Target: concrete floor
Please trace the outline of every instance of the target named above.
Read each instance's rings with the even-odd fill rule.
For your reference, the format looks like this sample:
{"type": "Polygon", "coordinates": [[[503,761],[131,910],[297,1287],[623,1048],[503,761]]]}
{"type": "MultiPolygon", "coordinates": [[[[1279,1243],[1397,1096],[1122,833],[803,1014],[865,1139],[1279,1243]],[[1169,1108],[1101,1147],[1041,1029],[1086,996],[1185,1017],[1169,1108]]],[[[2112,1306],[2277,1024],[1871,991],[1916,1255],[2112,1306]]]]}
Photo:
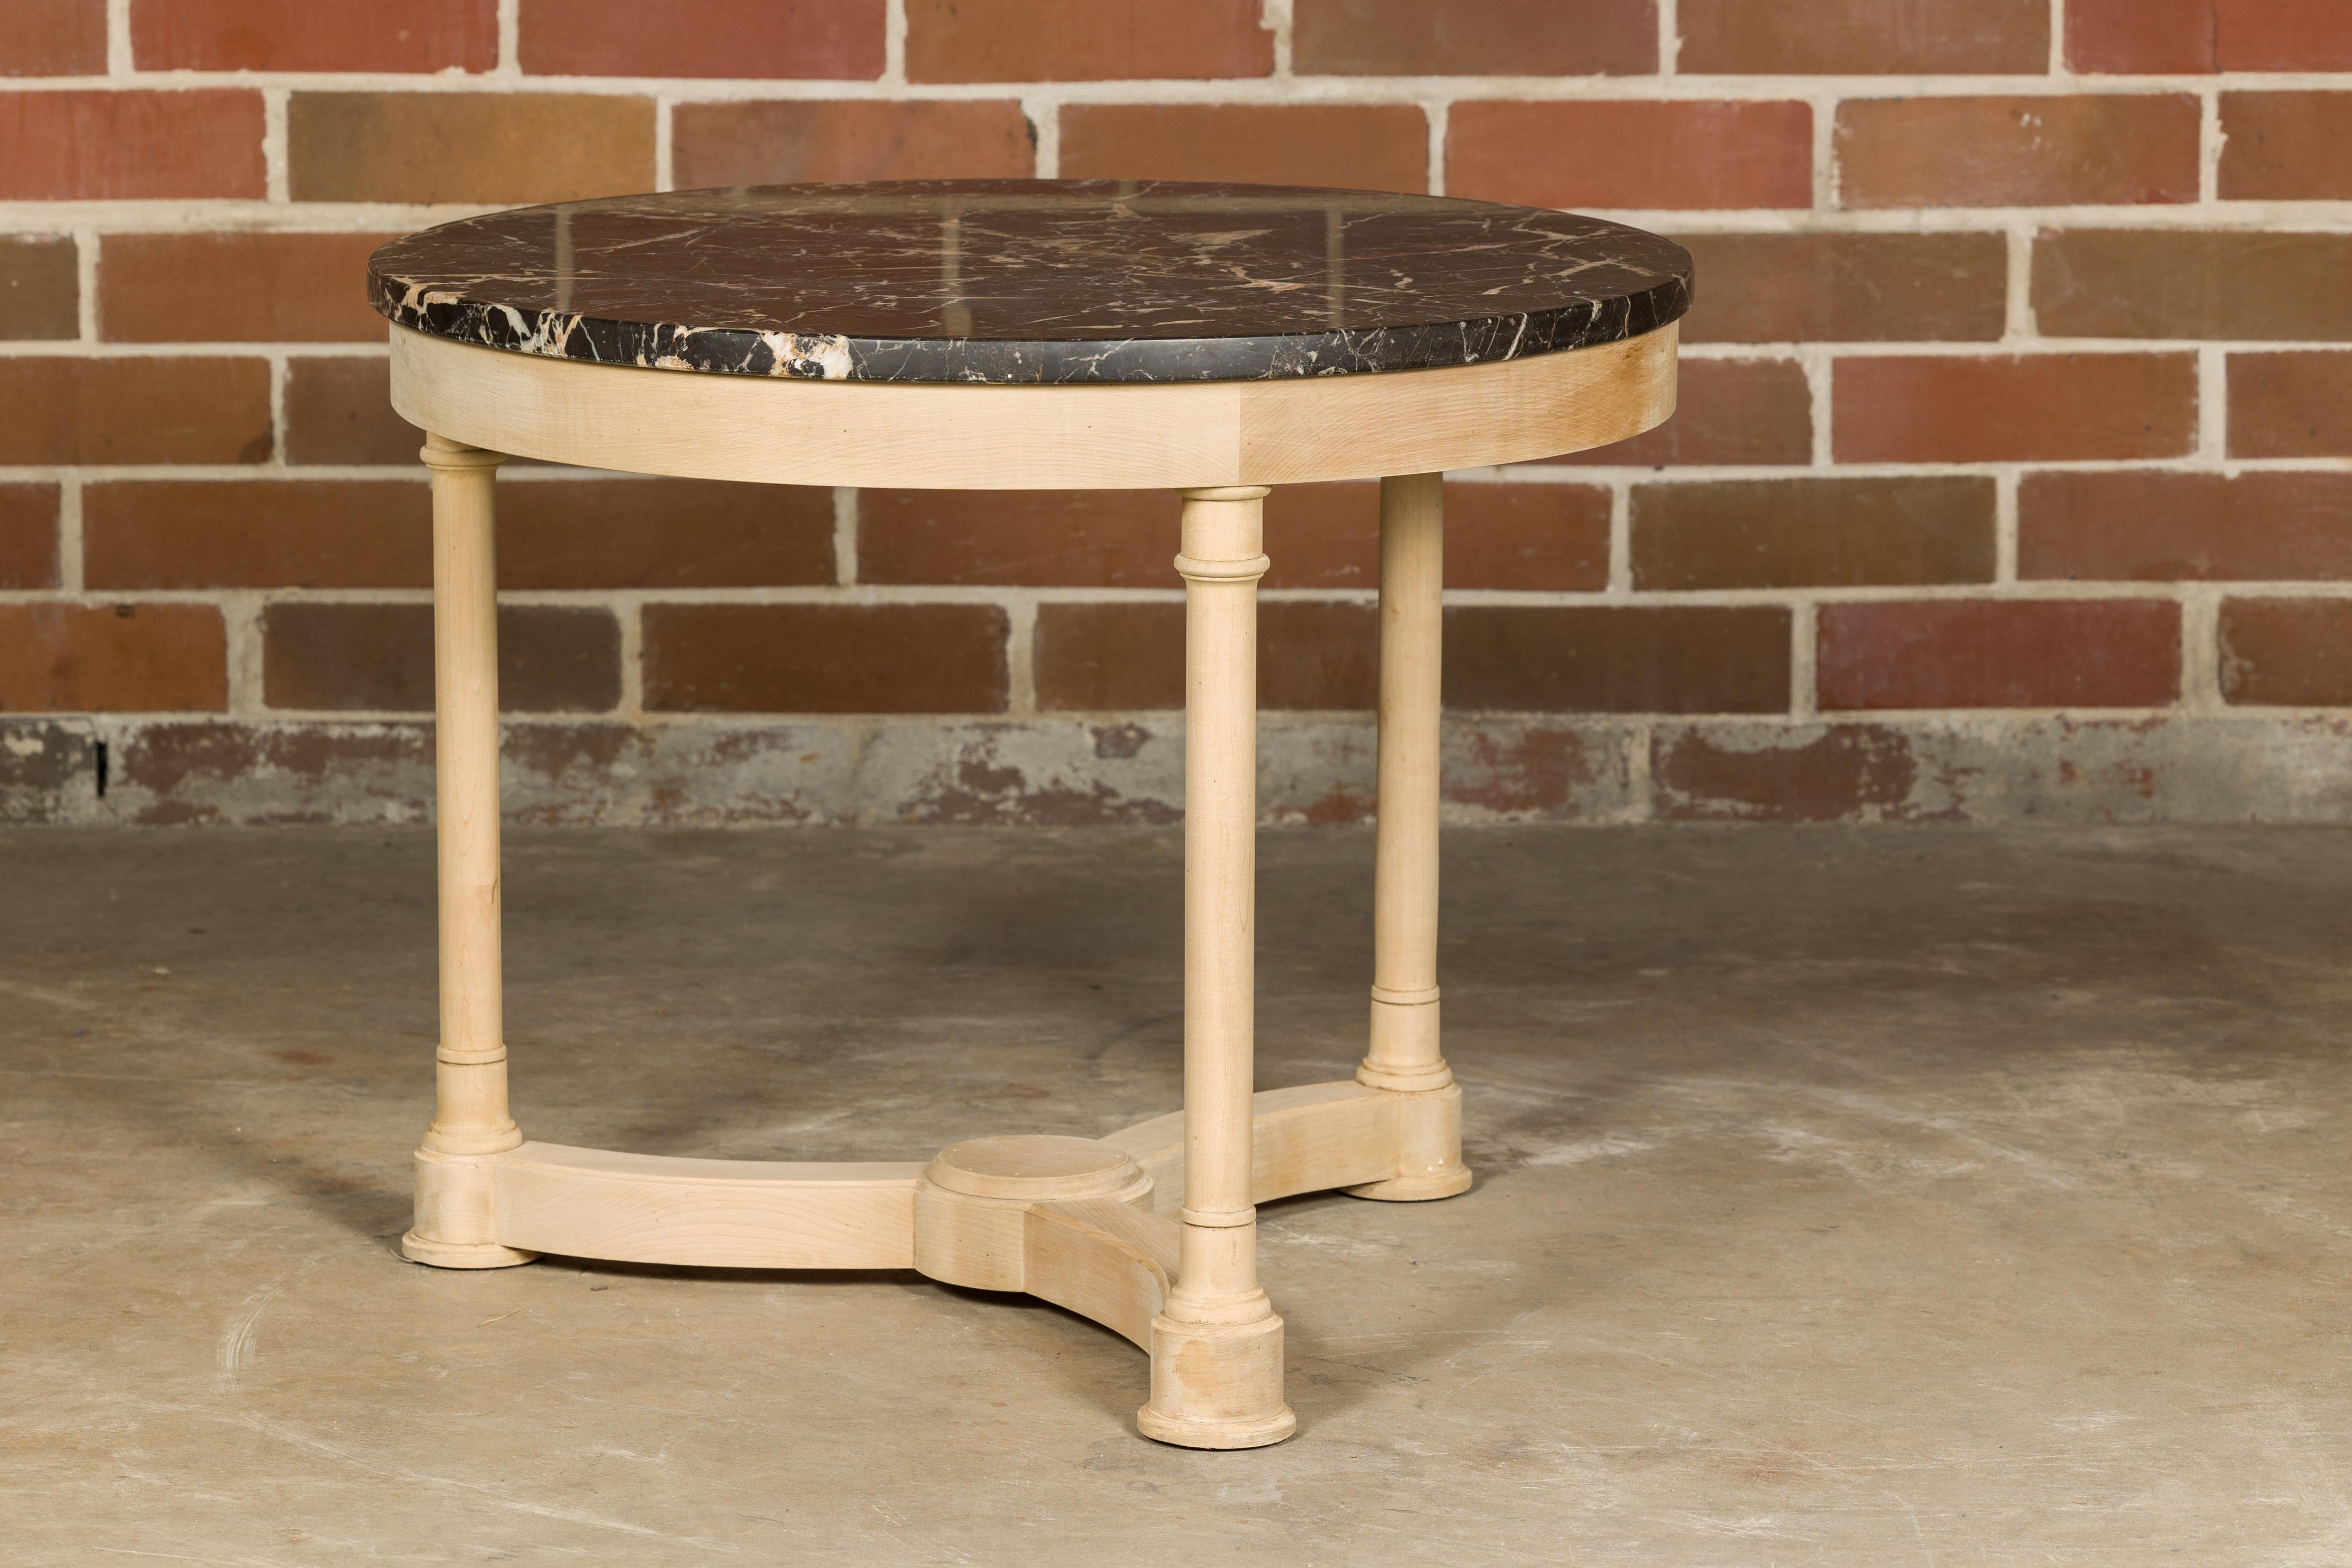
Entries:
{"type": "MultiPolygon", "coordinates": [[[[1135,1436],[1144,1360],[1109,1332],[1044,1305],[883,1275],[709,1273],[562,1261],[487,1274],[438,1272],[398,1261],[410,1150],[426,1115],[433,1025],[430,843],[423,835],[336,831],[47,832],[0,837],[0,1063],[8,1074],[0,1357],[0,1558],[10,1563],[946,1563],[2340,1564],[2352,1561],[2351,832],[2274,829],[2053,834],[1880,830],[1485,830],[1448,841],[1447,1048],[1466,1085],[1473,1191],[1432,1206],[1305,1197],[1265,1211],[1264,1276],[1288,1324],[1296,1439],[1255,1453],[1181,1452],[1135,1436]]],[[[1163,832],[523,833],[509,857],[510,1026],[520,1119],[548,1141],[738,1157],[905,1158],[991,1130],[1096,1134],[1177,1103],[1179,849],[1163,832]]],[[[1264,838],[1261,1082],[1342,1077],[1360,1048],[1370,839],[1333,828],[1264,838]]]]}

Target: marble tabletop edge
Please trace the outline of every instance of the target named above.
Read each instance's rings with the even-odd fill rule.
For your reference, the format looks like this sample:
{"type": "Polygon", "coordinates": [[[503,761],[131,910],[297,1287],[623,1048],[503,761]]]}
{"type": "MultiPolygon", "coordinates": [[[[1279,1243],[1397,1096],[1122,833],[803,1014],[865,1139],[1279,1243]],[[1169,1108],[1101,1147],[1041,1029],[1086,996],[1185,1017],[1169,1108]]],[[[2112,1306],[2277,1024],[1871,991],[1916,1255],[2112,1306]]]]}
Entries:
{"type": "Polygon", "coordinates": [[[526,354],[657,370],[824,380],[1036,384],[1265,380],[1437,368],[1567,352],[1646,335],[1687,311],[1693,286],[1688,253],[1660,236],[1564,212],[1382,193],[1140,182],[990,182],[728,188],[569,203],[465,218],[387,243],[368,262],[371,304],[394,323],[435,336],[526,354]]]}

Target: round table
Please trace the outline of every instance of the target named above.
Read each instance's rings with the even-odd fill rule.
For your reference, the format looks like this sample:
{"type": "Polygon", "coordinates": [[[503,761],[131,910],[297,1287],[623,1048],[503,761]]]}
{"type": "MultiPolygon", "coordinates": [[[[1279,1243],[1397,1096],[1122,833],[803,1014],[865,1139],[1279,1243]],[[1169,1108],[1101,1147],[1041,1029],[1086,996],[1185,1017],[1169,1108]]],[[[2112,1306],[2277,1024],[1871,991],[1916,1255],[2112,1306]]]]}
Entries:
{"type": "Polygon", "coordinates": [[[1145,1436],[1192,1447],[1252,1447],[1288,1436],[1279,1319],[1255,1279],[1255,1203],[1330,1187],[1381,1201],[1438,1199],[1464,1191],[1459,1090],[1440,1051],[1436,951],[1442,470],[1541,458],[1630,437],[1673,411],[1676,322],[1690,300],[1689,256],[1657,236],[1573,215],[1418,195],[1171,183],[957,181],[714,190],[586,201],[464,219],[384,246],[369,262],[371,298],[390,322],[393,405],[427,434],[434,507],[441,1026],[435,1116],[417,1154],[410,1259],[450,1268],[525,1264],[541,1254],[731,1268],[908,1268],[965,1287],[1030,1292],[1105,1323],[1150,1353],[1145,1436]],[[652,474],[813,485],[953,488],[1172,488],[1182,494],[1176,570],[1186,586],[1183,1109],[1099,1140],[1013,1134],[960,1142],[926,1163],[782,1163],[650,1156],[526,1142],[509,1113],[502,1025],[492,475],[505,454],[652,474]],[[1261,502],[1272,484],[1381,476],[1376,912],[1368,1053],[1353,1079],[1255,1091],[1253,1069],[1256,583],[1265,571],[1261,502]]]}

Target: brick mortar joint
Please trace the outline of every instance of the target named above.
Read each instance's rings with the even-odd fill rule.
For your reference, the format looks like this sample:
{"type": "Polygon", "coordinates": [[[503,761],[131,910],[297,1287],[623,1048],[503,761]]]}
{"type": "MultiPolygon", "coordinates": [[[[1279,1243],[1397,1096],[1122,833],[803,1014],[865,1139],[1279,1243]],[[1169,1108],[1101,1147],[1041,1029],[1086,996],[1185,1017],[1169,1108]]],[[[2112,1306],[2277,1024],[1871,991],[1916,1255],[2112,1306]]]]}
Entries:
{"type": "MultiPolygon", "coordinates": [[[[1718,610],[1927,604],[2001,605],[2137,602],[2182,603],[2204,594],[2230,599],[2352,599],[2352,579],[2179,579],[2157,582],[2046,578],[2005,582],[1922,583],[1877,585],[1567,591],[1450,588],[1445,591],[1446,608],[1718,610]]],[[[500,605],[628,612],[650,605],[822,608],[947,607],[1079,605],[1180,607],[1185,600],[1181,588],[964,586],[952,584],[869,585],[856,593],[824,585],[712,589],[646,588],[499,589],[500,605]]],[[[429,605],[432,590],[427,586],[326,588],[249,585],[181,589],[100,585],[79,589],[0,589],[0,605],[217,605],[249,598],[261,605],[429,605]]],[[[1262,589],[1262,605],[1347,605],[1369,610],[1378,603],[1374,589],[1262,589]]]]}
{"type": "Polygon", "coordinates": [[[1038,91],[1073,101],[1117,103],[1328,101],[1392,103],[1423,100],[1545,103],[1795,101],[1834,103],[1958,97],[2041,98],[2152,98],[2352,90],[2352,71],[2266,71],[2072,75],[2042,73],[1631,73],[1588,75],[1357,75],[1316,73],[1213,78],[1115,78],[914,82],[902,77],[749,77],[528,73],[500,66],[488,72],[140,68],[119,73],[5,78],[7,93],[234,90],[435,95],[566,95],[646,97],[667,92],[686,101],[845,99],[908,100],[1008,98],[1038,91]]]}

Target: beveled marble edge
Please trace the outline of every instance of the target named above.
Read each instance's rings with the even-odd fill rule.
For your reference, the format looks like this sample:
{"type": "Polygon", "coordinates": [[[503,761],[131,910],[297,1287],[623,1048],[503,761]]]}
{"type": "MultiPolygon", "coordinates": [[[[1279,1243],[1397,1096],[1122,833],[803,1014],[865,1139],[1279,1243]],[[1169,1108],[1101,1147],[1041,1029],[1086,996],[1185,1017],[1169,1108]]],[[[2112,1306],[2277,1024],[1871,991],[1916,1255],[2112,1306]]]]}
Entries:
{"type": "Polygon", "coordinates": [[[385,276],[370,264],[370,301],[389,321],[436,336],[527,354],[663,370],[800,379],[1000,384],[1162,383],[1278,379],[1455,366],[1570,351],[1642,336],[1685,315],[1691,300],[1688,279],[1669,276],[1649,289],[1601,300],[1579,300],[1555,310],[1519,312],[1463,321],[1257,337],[1139,338],[1094,341],[1020,341],[959,338],[891,339],[624,321],[569,312],[527,309],[477,300],[385,276]]]}

